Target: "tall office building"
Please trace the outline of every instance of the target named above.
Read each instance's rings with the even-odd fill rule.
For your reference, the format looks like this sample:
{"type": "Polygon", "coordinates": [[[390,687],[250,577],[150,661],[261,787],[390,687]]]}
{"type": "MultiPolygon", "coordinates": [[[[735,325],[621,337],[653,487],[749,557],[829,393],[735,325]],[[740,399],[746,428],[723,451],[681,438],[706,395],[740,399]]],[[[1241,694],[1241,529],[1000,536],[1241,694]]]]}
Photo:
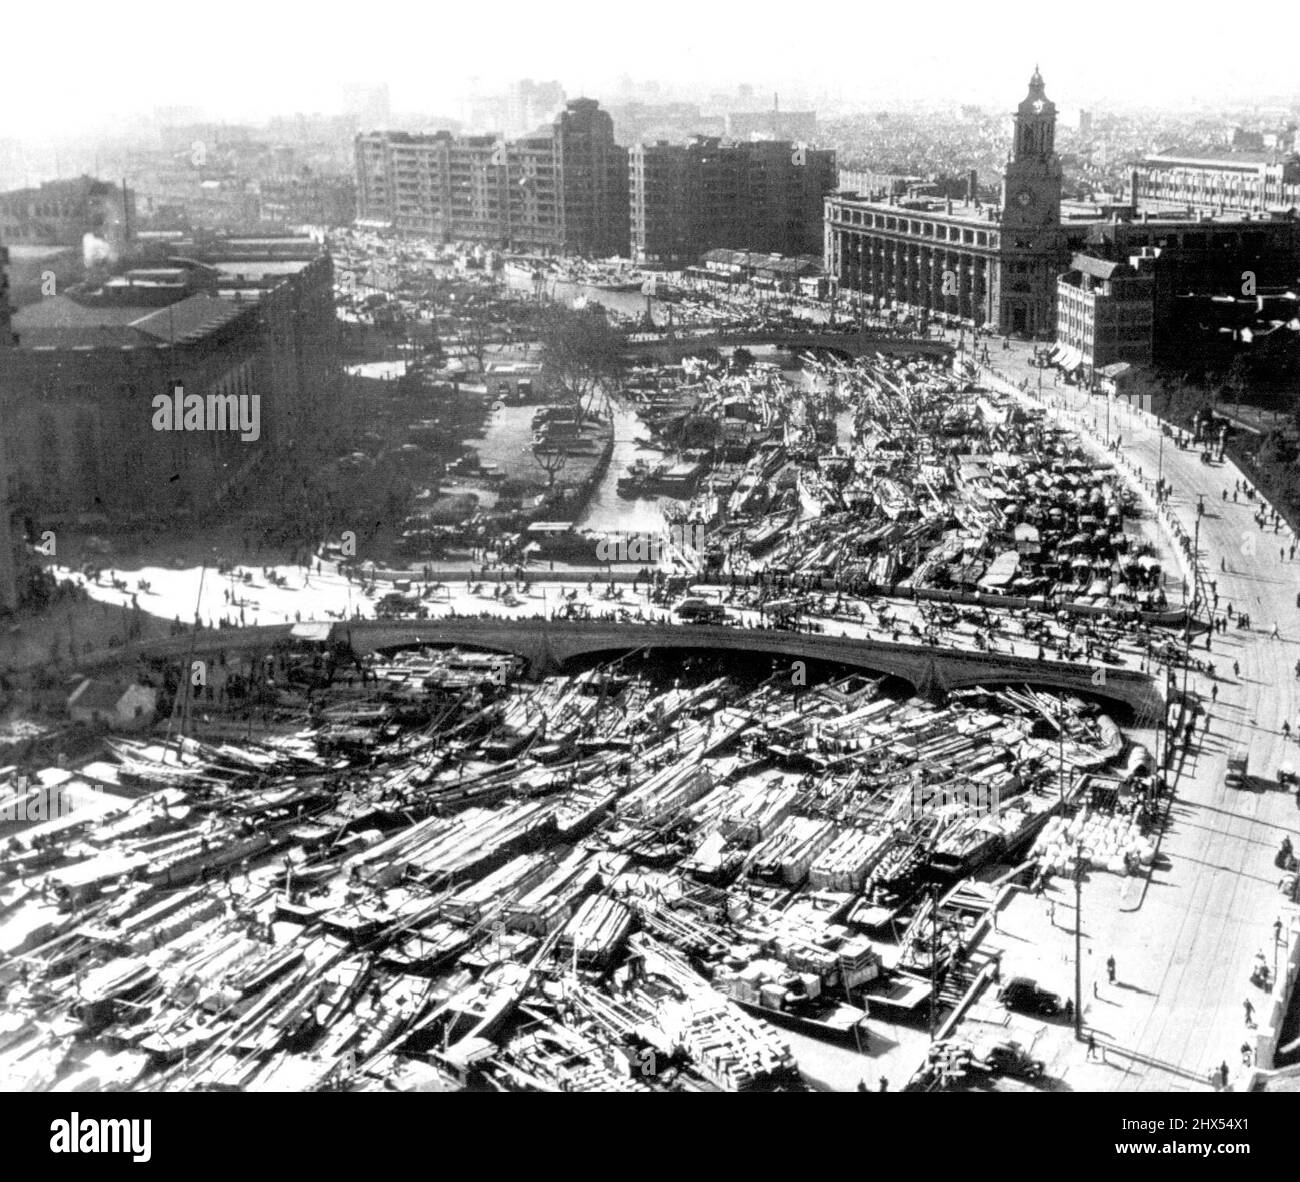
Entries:
{"type": "Polygon", "coordinates": [[[711,248],[727,248],[792,255],[819,251],[822,236],[823,198],[836,187],[835,152],[778,140],[731,143],[716,137],[696,137],[684,144],[638,144],[632,149],[629,161],[633,258],[643,262],[675,263],[692,262],[711,248]]]}
{"type": "Polygon", "coordinates": [[[449,133],[370,132],[356,136],[355,149],[359,219],[386,223],[401,232],[431,237],[440,241],[473,240],[520,250],[568,251],[596,255],[622,253],[628,241],[627,153],[614,143],[612,121],[593,99],[572,99],[545,134],[511,140],[492,135],[455,137],[449,133]]]}

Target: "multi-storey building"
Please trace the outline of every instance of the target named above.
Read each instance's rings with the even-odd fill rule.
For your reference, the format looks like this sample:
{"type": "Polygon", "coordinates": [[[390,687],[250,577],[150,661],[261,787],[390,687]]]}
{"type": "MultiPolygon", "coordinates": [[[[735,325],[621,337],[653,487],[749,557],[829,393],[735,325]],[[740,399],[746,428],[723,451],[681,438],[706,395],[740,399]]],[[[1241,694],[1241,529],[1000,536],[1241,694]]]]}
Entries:
{"type": "Polygon", "coordinates": [[[81,246],[88,232],[120,249],[130,237],[135,217],[135,198],[132,190],[86,176],[72,179],[47,182],[39,186],[0,194],[0,240],[10,245],[81,246]]]}
{"type": "Polygon", "coordinates": [[[827,268],[843,290],[869,296],[879,307],[891,304],[955,316],[1006,333],[1045,335],[1055,330],[1056,277],[1066,257],[1068,237],[1061,223],[1061,163],[1055,151],[1056,107],[1045,95],[1043,79],[1036,69],[1015,118],[1013,151],[1004,173],[1001,207],[985,207],[976,200],[907,199],[892,195],[836,194],[826,200],[825,255],[827,268]]]}
{"type": "Polygon", "coordinates": [[[1152,362],[1155,278],[1139,259],[1130,264],[1078,253],[1072,260],[1071,269],[1059,277],[1057,295],[1057,344],[1075,352],[1068,359],[1068,368],[1080,365],[1089,380],[1096,371],[1116,362],[1144,365],[1152,362]]]}
{"type": "Polygon", "coordinates": [[[1153,210],[1174,210],[1211,213],[1257,211],[1292,208],[1300,204],[1300,158],[1261,152],[1199,152],[1194,154],[1166,153],[1147,157],[1134,173],[1137,205],[1153,210]]]}
{"type": "Polygon", "coordinates": [[[306,238],[173,241],[169,257],[120,273],[95,288],[62,293],[21,309],[12,319],[17,338],[0,350],[0,444],[14,502],[22,512],[52,520],[94,511],[115,517],[164,516],[210,507],[271,448],[311,454],[336,424],[338,338],[331,259],[306,238]],[[179,384],[187,395],[239,400],[257,395],[257,438],[244,438],[234,429],[160,430],[155,425],[154,397],[172,394],[179,384]]]}
{"type": "Polygon", "coordinates": [[[472,240],[519,250],[570,251],[586,254],[620,254],[627,241],[626,151],[614,144],[612,121],[594,100],[580,99],[568,103],[547,134],[512,140],[490,135],[457,137],[446,131],[426,135],[385,131],[356,136],[357,216],[365,220],[387,222],[400,232],[431,237],[441,241],[472,240]]]}
{"type": "Polygon", "coordinates": [[[696,137],[684,144],[637,144],[630,153],[629,164],[633,258],[639,261],[675,264],[694,260],[712,248],[732,248],[793,255],[817,250],[820,244],[824,196],[836,187],[835,152],[774,139],[731,144],[716,137],[696,137]]]}

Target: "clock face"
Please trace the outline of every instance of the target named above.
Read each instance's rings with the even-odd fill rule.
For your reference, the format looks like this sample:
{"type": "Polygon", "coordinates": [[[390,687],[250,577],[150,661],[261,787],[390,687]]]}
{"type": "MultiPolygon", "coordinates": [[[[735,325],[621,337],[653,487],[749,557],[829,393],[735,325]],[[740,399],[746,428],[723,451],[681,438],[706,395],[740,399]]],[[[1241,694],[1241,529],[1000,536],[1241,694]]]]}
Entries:
{"type": "Polygon", "coordinates": [[[1021,208],[1026,208],[1031,205],[1034,199],[1033,192],[1027,189],[1022,189],[1016,196],[1015,200],[1021,208]]]}
{"type": "Polygon", "coordinates": [[[1040,99],[1033,102],[1031,107],[1036,114],[1041,114],[1045,107],[1045,101],[1040,99]]]}

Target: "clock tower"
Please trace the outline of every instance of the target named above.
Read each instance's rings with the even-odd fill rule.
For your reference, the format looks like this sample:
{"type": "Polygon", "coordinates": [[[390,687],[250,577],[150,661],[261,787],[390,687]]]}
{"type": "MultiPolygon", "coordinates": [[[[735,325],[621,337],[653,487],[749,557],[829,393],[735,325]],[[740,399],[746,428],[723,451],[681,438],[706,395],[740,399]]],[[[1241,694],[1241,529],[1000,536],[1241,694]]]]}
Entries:
{"type": "Polygon", "coordinates": [[[1030,81],[1028,95],[1020,104],[1015,116],[1013,151],[1004,175],[1003,194],[1004,225],[1029,226],[1059,226],[1062,168],[1054,149],[1056,106],[1046,97],[1042,76],[1036,68],[1030,81]]]}
{"type": "Polygon", "coordinates": [[[1042,77],[1036,67],[1027,92],[1015,115],[1012,153],[1004,172],[1001,215],[1000,320],[1004,332],[1039,336],[1054,330],[1055,285],[1062,239],[1060,215],[1062,168],[1055,149],[1056,106],[1046,96],[1042,77]]]}

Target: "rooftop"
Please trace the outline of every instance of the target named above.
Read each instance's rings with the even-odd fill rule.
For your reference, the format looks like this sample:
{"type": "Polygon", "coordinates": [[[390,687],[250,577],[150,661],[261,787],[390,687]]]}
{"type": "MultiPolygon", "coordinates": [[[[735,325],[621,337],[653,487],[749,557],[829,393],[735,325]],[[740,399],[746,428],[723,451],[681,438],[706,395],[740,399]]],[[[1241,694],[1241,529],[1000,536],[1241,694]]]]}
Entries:
{"type": "Polygon", "coordinates": [[[247,306],[207,295],[195,295],[161,308],[132,305],[85,305],[65,296],[54,296],[26,306],[14,313],[13,324],[23,348],[123,347],[155,345],[207,333],[227,323],[243,312],[247,306]]]}
{"type": "Polygon", "coordinates": [[[912,215],[950,222],[984,226],[997,223],[999,207],[989,203],[976,204],[962,200],[929,197],[899,198],[894,202],[874,199],[850,192],[840,192],[827,197],[836,204],[904,217],[912,215]]]}
{"type": "Polygon", "coordinates": [[[1222,150],[1199,150],[1182,152],[1170,150],[1145,157],[1145,163],[1197,163],[1221,165],[1238,165],[1244,167],[1257,167],[1261,165],[1280,163],[1285,159],[1285,155],[1273,152],[1234,152],[1222,150]]]}

